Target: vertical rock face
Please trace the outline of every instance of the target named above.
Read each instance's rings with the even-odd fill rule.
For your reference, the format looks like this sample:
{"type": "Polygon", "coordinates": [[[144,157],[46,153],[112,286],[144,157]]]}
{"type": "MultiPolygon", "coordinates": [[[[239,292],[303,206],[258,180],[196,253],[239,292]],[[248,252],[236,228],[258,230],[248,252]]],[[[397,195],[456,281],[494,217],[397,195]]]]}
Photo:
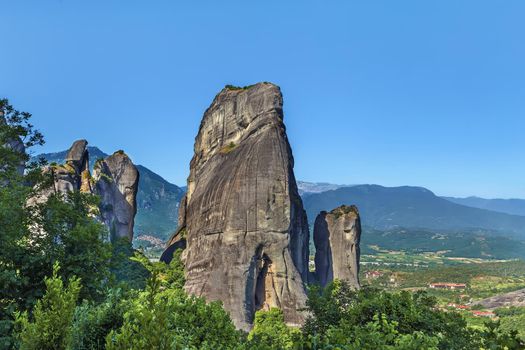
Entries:
{"type": "Polygon", "coordinates": [[[359,269],[361,225],[358,211],[355,206],[346,206],[344,205],[335,209],[328,213],[324,211],[317,216],[314,226],[314,242],[316,250],[315,261],[316,277],[319,283],[323,286],[335,279],[345,280],[349,282],[352,287],[359,288],[359,281],[358,277],[359,269]]]}
{"type": "Polygon", "coordinates": [[[94,192],[101,197],[100,209],[102,221],[109,227],[111,241],[117,238],[127,238],[131,241],[133,237],[134,218],[137,210],[136,199],[136,195],[138,190],[139,172],[128,156],[123,151],[117,151],[112,155],[96,163],[93,172],[93,176],[95,184],[94,192]]]}
{"type": "Polygon", "coordinates": [[[190,293],[205,297],[209,300],[221,300],[238,327],[248,329],[253,321],[255,311],[277,306],[283,310],[286,322],[290,324],[302,324],[304,316],[298,309],[304,306],[305,298],[304,283],[308,275],[308,225],[293,173],[293,159],[283,123],[282,96],[279,87],[269,83],[260,83],[250,87],[242,88],[227,87],[219,93],[205,113],[195,141],[194,155],[191,161],[185,205],[181,210],[181,225],[185,225],[187,246],[184,256],[186,271],[186,290],[190,293]]]}

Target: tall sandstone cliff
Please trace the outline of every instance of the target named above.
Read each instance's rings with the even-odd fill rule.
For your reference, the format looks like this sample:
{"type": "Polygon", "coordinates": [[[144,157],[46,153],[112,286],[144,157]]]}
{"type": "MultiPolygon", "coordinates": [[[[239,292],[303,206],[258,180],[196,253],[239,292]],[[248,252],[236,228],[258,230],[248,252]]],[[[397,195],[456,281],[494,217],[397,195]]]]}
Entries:
{"type": "Polygon", "coordinates": [[[309,235],[306,215],[298,192],[293,170],[293,159],[283,123],[282,96],[279,88],[271,83],[260,83],[246,88],[225,87],[216,97],[204,115],[195,142],[193,159],[191,160],[186,199],[182,203],[179,232],[185,232],[187,247],[184,254],[186,273],[186,289],[189,293],[205,297],[209,300],[221,300],[237,326],[249,330],[257,309],[282,308],[286,323],[298,325],[304,321],[304,314],[297,310],[303,307],[306,299],[304,285],[308,275],[308,241],[309,235]]]}
{"type": "Polygon", "coordinates": [[[359,212],[355,206],[347,206],[343,205],[335,209],[328,213],[324,211],[317,216],[314,226],[314,242],[316,250],[315,257],[316,280],[323,286],[335,279],[346,280],[352,287],[359,288],[359,281],[358,277],[359,269],[361,226],[359,212]]]}

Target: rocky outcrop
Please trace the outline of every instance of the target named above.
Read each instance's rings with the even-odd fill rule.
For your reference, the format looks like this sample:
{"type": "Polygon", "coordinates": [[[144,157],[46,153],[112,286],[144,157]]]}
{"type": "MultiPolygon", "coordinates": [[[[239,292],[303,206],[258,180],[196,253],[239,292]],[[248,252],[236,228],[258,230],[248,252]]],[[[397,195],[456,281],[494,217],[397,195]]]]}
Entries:
{"type": "Polygon", "coordinates": [[[134,218],[137,210],[136,197],[138,189],[139,173],[136,167],[128,156],[122,151],[117,151],[112,155],[96,163],[93,170],[94,188],[94,193],[100,196],[101,200],[100,207],[101,219],[109,229],[112,242],[115,238],[127,238],[131,241],[133,237],[134,218]]]}
{"type": "Polygon", "coordinates": [[[359,269],[361,226],[359,212],[355,206],[347,206],[343,205],[335,209],[328,213],[324,211],[317,216],[314,226],[314,242],[316,250],[315,257],[315,273],[317,281],[323,286],[335,279],[346,280],[352,287],[359,288],[359,281],[358,277],[359,269]]]}
{"type": "Polygon", "coordinates": [[[131,241],[133,237],[134,220],[137,209],[136,200],[138,188],[139,174],[137,168],[123,151],[119,151],[107,157],[96,162],[92,177],[89,168],[89,154],[86,140],[79,140],[74,142],[68,152],[64,164],[52,164],[46,167],[43,171],[52,175],[53,179],[53,186],[42,190],[33,198],[28,201],[29,205],[45,202],[53,193],[65,194],[69,192],[76,191],[95,194],[100,196],[100,219],[108,228],[111,240],[125,237],[131,241]]]}
{"type": "Polygon", "coordinates": [[[308,225],[293,173],[293,159],[283,123],[282,96],[279,87],[269,83],[260,83],[246,88],[225,87],[216,97],[204,115],[195,142],[193,158],[191,162],[185,206],[182,210],[184,217],[178,222],[185,228],[187,245],[184,257],[186,272],[186,289],[189,293],[205,297],[209,300],[221,300],[238,327],[248,329],[257,310],[278,307],[283,310],[286,323],[298,325],[304,321],[304,315],[298,310],[303,307],[306,299],[304,285],[308,275],[308,225]]]}
{"type": "Polygon", "coordinates": [[[66,157],[65,165],[52,165],[50,168],[53,174],[55,191],[61,193],[66,193],[70,191],[79,190],[86,193],[91,193],[92,191],[90,180],[89,165],[89,155],[87,149],[87,140],[77,140],[72,145],[66,157]]]}

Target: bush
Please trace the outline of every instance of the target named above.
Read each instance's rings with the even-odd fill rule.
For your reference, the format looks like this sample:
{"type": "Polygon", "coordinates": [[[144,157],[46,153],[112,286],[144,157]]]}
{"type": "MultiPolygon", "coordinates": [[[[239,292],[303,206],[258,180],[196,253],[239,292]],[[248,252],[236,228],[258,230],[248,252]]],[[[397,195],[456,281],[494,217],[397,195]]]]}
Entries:
{"type": "Polygon", "coordinates": [[[67,288],[64,287],[62,280],[58,277],[59,265],[55,263],[52,278],[45,278],[46,292],[42,299],[37,302],[33,314],[33,318],[31,321],[27,312],[16,314],[16,322],[20,330],[18,336],[20,345],[20,349],[33,349],[37,350],[42,349],[66,349],[71,339],[71,325],[80,288],[80,280],[74,277],[69,280],[69,284],[67,288]]]}
{"type": "Polygon", "coordinates": [[[239,344],[240,336],[221,304],[217,302],[206,303],[204,299],[186,295],[183,291],[176,288],[162,288],[162,282],[159,278],[159,271],[153,271],[152,276],[148,281],[146,290],[139,293],[138,297],[133,301],[125,315],[123,325],[119,330],[111,332],[106,339],[106,345],[108,350],[125,349],[199,349],[235,349],[239,344]]]}
{"type": "Polygon", "coordinates": [[[282,349],[284,350],[293,349],[301,343],[301,333],[299,329],[288,327],[284,322],[283,312],[277,308],[272,308],[268,311],[257,311],[255,317],[254,326],[248,336],[247,349],[282,349]]]}
{"type": "MultiPolygon", "coordinates": [[[[335,281],[322,290],[314,286],[308,295],[307,308],[311,315],[308,319],[303,329],[306,336],[331,344],[334,339],[341,341],[340,334],[347,334],[351,329],[361,332],[374,329],[379,330],[384,329],[387,333],[393,324],[397,333],[392,335],[390,346],[395,344],[395,339],[407,335],[410,339],[414,337],[425,342],[433,343],[435,339],[429,339],[437,336],[439,340],[438,349],[468,349],[476,344],[473,333],[468,330],[466,322],[459,314],[442,312],[436,309],[436,300],[421,292],[415,293],[404,292],[396,293],[390,293],[379,290],[366,288],[359,290],[352,289],[346,282],[335,281]]],[[[351,336],[347,335],[348,342],[352,341],[351,336]]]]}
{"type": "Polygon", "coordinates": [[[127,303],[124,299],[123,292],[119,289],[115,289],[108,292],[106,300],[97,306],[92,303],[86,302],[76,308],[72,326],[72,333],[70,349],[81,350],[105,349],[105,339],[110,331],[120,328],[123,322],[123,316],[126,310],[127,303]]]}

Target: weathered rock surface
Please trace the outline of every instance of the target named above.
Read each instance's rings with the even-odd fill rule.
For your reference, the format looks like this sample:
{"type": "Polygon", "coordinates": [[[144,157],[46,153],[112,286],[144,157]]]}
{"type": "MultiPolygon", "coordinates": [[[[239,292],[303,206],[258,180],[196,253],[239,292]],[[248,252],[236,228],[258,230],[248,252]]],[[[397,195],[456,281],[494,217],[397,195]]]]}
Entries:
{"type": "Polygon", "coordinates": [[[111,241],[117,238],[127,238],[131,241],[133,237],[134,218],[137,210],[136,197],[138,189],[139,173],[136,167],[128,156],[122,151],[117,151],[112,155],[96,163],[93,172],[93,178],[95,183],[94,192],[101,197],[100,209],[102,221],[109,227],[111,241]]]}
{"type": "Polygon", "coordinates": [[[245,88],[225,88],[216,97],[205,113],[194,145],[194,156],[191,162],[185,206],[181,211],[185,217],[178,220],[186,229],[187,246],[184,256],[186,272],[186,290],[190,293],[205,297],[209,300],[221,300],[238,328],[248,329],[253,321],[255,311],[272,307],[282,308],[287,324],[301,324],[304,320],[304,314],[297,310],[303,307],[306,299],[304,285],[308,275],[308,225],[293,173],[293,159],[283,123],[282,96],[279,87],[269,83],[261,83],[245,88]]]}
{"type": "Polygon", "coordinates": [[[49,170],[53,172],[55,192],[66,193],[70,191],[79,190],[88,193],[92,192],[90,180],[89,165],[89,155],[87,149],[87,140],[77,140],[72,145],[67,155],[65,164],[61,165],[52,165],[49,170]]]}
{"type": "Polygon", "coordinates": [[[492,310],[499,308],[506,307],[525,307],[525,289],[521,289],[519,290],[510,292],[483,299],[479,301],[475,301],[473,304],[481,305],[485,308],[492,310]]]}
{"type": "Polygon", "coordinates": [[[361,227],[359,213],[355,206],[346,206],[344,205],[335,209],[328,213],[324,211],[317,216],[314,226],[314,242],[316,250],[315,259],[316,279],[323,287],[334,279],[345,280],[353,287],[359,288],[359,281],[358,277],[359,269],[361,227]]]}

